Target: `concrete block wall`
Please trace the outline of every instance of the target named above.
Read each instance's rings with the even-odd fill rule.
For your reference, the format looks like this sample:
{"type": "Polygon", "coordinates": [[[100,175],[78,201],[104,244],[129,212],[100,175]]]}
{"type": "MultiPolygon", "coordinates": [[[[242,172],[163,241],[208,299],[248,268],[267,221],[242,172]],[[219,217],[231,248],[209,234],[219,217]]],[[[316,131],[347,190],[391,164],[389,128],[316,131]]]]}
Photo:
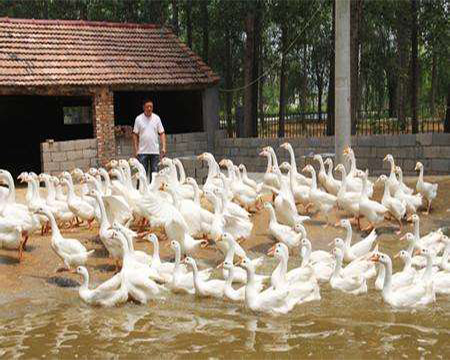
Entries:
{"type": "MultiPolygon", "coordinates": [[[[194,132],[196,133],[176,134],[167,134],[166,137],[167,156],[171,158],[178,157],[197,155],[207,150],[207,136],[205,132],[194,132]]],[[[123,136],[116,136],[116,157],[126,159],[133,156],[133,146],[131,137],[123,136]]]]}
{"type": "Polygon", "coordinates": [[[70,171],[77,167],[78,167],[86,171],[91,167],[98,167],[99,163],[98,156],[97,139],[84,139],[80,140],[62,141],[58,142],[48,141],[41,143],[41,171],[53,175],[61,173],[63,171],[70,171]]]}
{"type": "MultiPolygon", "coordinates": [[[[202,162],[196,160],[196,156],[206,151],[207,147],[207,136],[205,132],[195,132],[197,133],[175,134],[170,134],[166,135],[167,156],[170,158],[179,158],[182,162],[187,176],[194,177],[198,182],[202,181],[203,182],[206,177],[207,170],[202,162]]],[[[123,136],[116,136],[116,158],[121,159],[128,159],[133,156],[133,146],[131,137],[123,136]]]]}
{"type": "MultiPolygon", "coordinates": [[[[352,145],[356,155],[358,168],[364,169],[368,168],[371,174],[375,175],[388,172],[388,164],[382,161],[385,155],[389,153],[393,155],[398,165],[402,167],[405,174],[416,175],[414,168],[417,161],[423,162],[425,169],[425,173],[431,175],[450,174],[450,134],[444,133],[425,133],[421,134],[389,135],[358,136],[352,137],[352,145]]],[[[216,132],[215,143],[215,156],[218,161],[223,158],[229,158],[236,164],[243,163],[247,166],[247,170],[253,172],[260,172],[265,171],[267,163],[266,158],[258,156],[262,147],[270,145],[275,149],[279,162],[290,160],[287,151],[279,148],[280,144],[286,141],[292,143],[299,169],[311,161],[310,154],[321,153],[334,153],[334,137],[265,139],[255,138],[227,138],[225,131],[216,132]]]]}

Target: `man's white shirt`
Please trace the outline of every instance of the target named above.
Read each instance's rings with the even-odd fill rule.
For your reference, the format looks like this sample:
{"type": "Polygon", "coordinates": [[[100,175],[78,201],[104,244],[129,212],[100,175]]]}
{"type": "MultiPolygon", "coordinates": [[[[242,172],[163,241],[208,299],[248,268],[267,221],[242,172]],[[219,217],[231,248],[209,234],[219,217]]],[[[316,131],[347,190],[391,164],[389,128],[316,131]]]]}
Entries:
{"type": "Polygon", "coordinates": [[[133,132],[139,136],[139,143],[138,154],[159,154],[159,134],[164,133],[164,128],[162,124],[159,116],[154,113],[152,113],[151,117],[148,117],[143,113],[136,117],[134,125],[133,132]]]}

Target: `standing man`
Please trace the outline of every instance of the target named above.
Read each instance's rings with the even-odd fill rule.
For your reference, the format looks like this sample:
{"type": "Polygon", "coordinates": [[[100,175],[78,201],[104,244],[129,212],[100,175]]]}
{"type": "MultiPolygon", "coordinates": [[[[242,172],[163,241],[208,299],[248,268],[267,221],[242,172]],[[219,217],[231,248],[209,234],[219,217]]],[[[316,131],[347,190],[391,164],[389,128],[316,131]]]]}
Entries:
{"type": "Polygon", "coordinates": [[[133,130],[133,134],[134,154],[142,165],[143,165],[147,173],[150,183],[152,179],[152,173],[157,171],[157,165],[160,159],[166,155],[166,141],[165,132],[159,116],[153,113],[153,101],[147,98],[143,103],[143,113],[136,117],[133,130]],[[158,136],[161,143],[161,148],[158,140],[158,136]]]}

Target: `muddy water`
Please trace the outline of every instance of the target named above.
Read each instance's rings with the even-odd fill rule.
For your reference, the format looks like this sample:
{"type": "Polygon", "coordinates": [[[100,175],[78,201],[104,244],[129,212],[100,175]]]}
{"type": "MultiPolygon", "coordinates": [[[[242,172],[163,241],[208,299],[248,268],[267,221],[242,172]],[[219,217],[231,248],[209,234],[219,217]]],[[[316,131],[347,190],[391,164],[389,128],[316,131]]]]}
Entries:
{"type": "MultiPolygon", "coordinates": [[[[88,306],[79,299],[76,287],[61,287],[81,280],[74,274],[55,274],[55,269],[61,265],[49,246],[49,237],[37,235],[30,240],[30,248],[21,264],[16,263],[16,252],[0,250],[1,311],[0,324],[0,356],[5,358],[22,357],[80,358],[153,357],[173,358],[198,357],[238,358],[242,357],[263,358],[286,356],[294,358],[421,358],[450,358],[450,296],[438,296],[436,303],[423,309],[402,311],[394,310],[383,302],[380,293],[375,290],[371,280],[368,293],[360,296],[347,295],[331,289],[328,284],[321,286],[321,301],[297,306],[289,315],[274,317],[252,313],[239,304],[209,299],[198,299],[192,296],[167,294],[164,298],[144,306],[131,303],[117,308],[101,308],[88,306]]],[[[94,233],[81,230],[65,235],[82,239],[87,247],[99,249],[89,267],[94,285],[111,276],[111,263],[103,254],[94,233]]],[[[450,180],[440,183],[444,195],[436,203],[435,212],[421,224],[424,232],[449,224],[447,211],[450,180]]],[[[272,245],[266,234],[267,214],[255,215],[256,230],[246,246],[254,257],[272,245]]],[[[320,216],[306,228],[315,248],[326,248],[326,244],[337,235],[344,235],[340,229],[324,228],[320,216]]],[[[381,229],[380,249],[392,255],[403,246],[392,233],[393,226],[387,222],[381,229]]],[[[201,264],[211,266],[216,265],[221,258],[211,249],[200,254],[201,264]]],[[[261,272],[270,273],[275,265],[275,260],[268,258],[261,272]]],[[[299,263],[296,253],[290,260],[291,268],[299,263]]],[[[164,258],[171,259],[171,254],[163,247],[164,258]]],[[[152,251],[148,245],[139,243],[137,247],[152,251]]],[[[361,234],[356,233],[353,238],[359,238],[361,234]]]]}

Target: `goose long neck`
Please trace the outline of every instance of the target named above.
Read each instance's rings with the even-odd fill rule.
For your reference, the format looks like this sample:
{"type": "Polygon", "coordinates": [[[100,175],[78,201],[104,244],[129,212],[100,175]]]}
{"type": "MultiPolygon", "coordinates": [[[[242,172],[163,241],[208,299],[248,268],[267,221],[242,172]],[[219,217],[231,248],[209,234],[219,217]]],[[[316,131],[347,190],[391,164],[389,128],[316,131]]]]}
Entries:
{"type": "Polygon", "coordinates": [[[338,192],[338,196],[342,196],[346,193],[347,187],[347,175],[344,167],[342,170],[341,168],[341,187],[340,187],[338,192]]]}
{"type": "Polygon", "coordinates": [[[270,153],[272,158],[273,166],[274,168],[278,170],[279,168],[278,161],[275,153],[273,149],[271,149],[270,153]]]}
{"type": "Polygon", "coordinates": [[[382,263],[382,267],[383,265],[385,268],[385,277],[382,291],[384,296],[388,296],[391,291],[392,275],[392,263],[389,258],[389,260],[386,264],[382,263]]]}
{"type": "Polygon", "coordinates": [[[148,182],[147,181],[146,176],[144,174],[138,173],[138,176],[140,187],[142,187],[142,191],[144,194],[149,192],[150,191],[148,182]]]}
{"type": "Polygon", "coordinates": [[[361,197],[367,198],[367,176],[364,175],[362,178],[362,184],[361,197]]]}
{"type": "Polygon", "coordinates": [[[389,187],[387,183],[388,182],[384,182],[384,187],[383,198],[389,199],[390,198],[390,194],[389,187]]]}
{"type": "Polygon", "coordinates": [[[68,198],[70,199],[74,197],[75,196],[74,187],[72,182],[68,180],[67,182],[68,194],[68,198]]]}
{"type": "Polygon", "coordinates": [[[384,266],[381,264],[379,264],[379,268],[377,277],[376,282],[377,283],[381,282],[382,286],[384,286],[384,284],[386,273],[385,266],[384,266]]]}
{"type": "Polygon", "coordinates": [[[319,167],[320,167],[319,172],[325,172],[325,168],[324,164],[323,159],[322,157],[318,157],[319,167]]]}
{"type": "Polygon", "coordinates": [[[153,252],[152,261],[158,263],[160,263],[159,243],[159,241],[157,240],[153,241],[152,240],[153,248],[153,252]]]}
{"type": "Polygon", "coordinates": [[[423,179],[424,170],[423,167],[420,167],[419,174],[418,182],[423,183],[424,180],[423,179]]]}
{"type": "Polygon", "coordinates": [[[7,173],[6,172],[5,177],[4,177],[7,183],[8,189],[8,194],[7,199],[9,203],[14,203],[15,201],[15,187],[14,182],[11,175],[7,173]]]}
{"type": "Polygon", "coordinates": [[[181,251],[179,247],[175,248],[175,270],[179,269],[180,265],[181,257],[181,251]]]}
{"type": "Polygon", "coordinates": [[[178,169],[179,175],[179,181],[180,183],[184,183],[186,179],[186,174],[183,166],[181,162],[177,162],[176,164],[178,169]]]}
{"type": "Polygon", "coordinates": [[[268,153],[267,158],[267,163],[266,172],[270,172],[272,168],[272,157],[270,153],[268,153]]]}
{"type": "Polygon", "coordinates": [[[228,271],[228,276],[226,282],[226,286],[231,288],[232,284],[234,277],[234,266],[231,266],[229,270],[228,271]]]}
{"type": "Polygon", "coordinates": [[[47,189],[47,199],[51,200],[51,201],[55,200],[56,196],[55,189],[53,182],[47,177],[44,177],[44,182],[47,189]]]}
{"type": "Polygon", "coordinates": [[[57,224],[54,216],[50,211],[46,210],[45,209],[45,214],[49,220],[51,227],[52,235],[57,235],[61,236],[61,234],[57,224]]]}
{"type": "Polygon", "coordinates": [[[305,250],[303,254],[303,257],[301,267],[302,267],[306,266],[309,262],[309,261],[311,254],[311,244],[307,242],[306,241],[305,247],[304,245],[305,250]]]}
{"type": "Polygon", "coordinates": [[[426,268],[422,278],[423,281],[427,282],[431,280],[432,273],[433,259],[431,255],[429,253],[426,257],[426,268]]]}
{"type": "Polygon", "coordinates": [[[198,204],[200,204],[200,191],[197,183],[194,181],[191,185],[193,189],[194,193],[194,202],[198,204]]]}
{"type": "Polygon", "coordinates": [[[269,213],[270,220],[268,221],[275,223],[277,222],[275,211],[272,206],[268,208],[269,212],[269,213]]]}
{"type": "Polygon", "coordinates": [[[333,274],[332,276],[334,277],[338,276],[342,268],[342,257],[337,255],[334,269],[333,274]]]}
{"type": "Polygon", "coordinates": [[[346,247],[350,247],[351,246],[352,236],[352,228],[350,224],[346,224],[346,227],[345,225],[347,232],[345,242],[346,247]]]}
{"type": "Polygon", "coordinates": [[[287,148],[288,151],[290,155],[291,172],[295,173],[293,174],[297,173],[297,169],[296,164],[295,154],[293,149],[292,146],[289,145],[287,148]]]}
{"type": "Polygon", "coordinates": [[[107,220],[106,210],[104,204],[104,202],[100,194],[96,194],[95,197],[99,205],[100,213],[100,226],[104,228],[107,227],[109,227],[108,218],[107,220]]]}
{"type": "Polygon", "coordinates": [[[411,268],[411,256],[407,256],[404,260],[404,264],[403,271],[409,271],[411,268]]]}
{"type": "Polygon", "coordinates": [[[350,155],[349,160],[350,158],[350,171],[354,176],[354,174],[356,171],[356,161],[355,156],[353,152],[351,152],[350,155]]]}
{"type": "Polygon", "coordinates": [[[395,163],[393,159],[389,159],[390,167],[390,176],[395,176],[395,163]]]}
{"type": "Polygon", "coordinates": [[[314,169],[311,169],[311,180],[312,178],[311,186],[311,190],[316,190],[317,188],[317,186],[316,173],[314,169]]]}
{"type": "Polygon", "coordinates": [[[82,272],[82,275],[83,281],[80,287],[80,288],[84,289],[88,289],[89,283],[89,274],[86,270],[85,272],[82,272]]]}
{"type": "Polygon", "coordinates": [[[416,241],[420,239],[420,224],[419,220],[415,220],[414,223],[414,236],[416,240],[416,241]]]}
{"type": "Polygon", "coordinates": [[[235,253],[235,249],[234,244],[229,242],[228,245],[229,246],[226,254],[224,262],[225,261],[227,261],[233,263],[235,253]]]}

